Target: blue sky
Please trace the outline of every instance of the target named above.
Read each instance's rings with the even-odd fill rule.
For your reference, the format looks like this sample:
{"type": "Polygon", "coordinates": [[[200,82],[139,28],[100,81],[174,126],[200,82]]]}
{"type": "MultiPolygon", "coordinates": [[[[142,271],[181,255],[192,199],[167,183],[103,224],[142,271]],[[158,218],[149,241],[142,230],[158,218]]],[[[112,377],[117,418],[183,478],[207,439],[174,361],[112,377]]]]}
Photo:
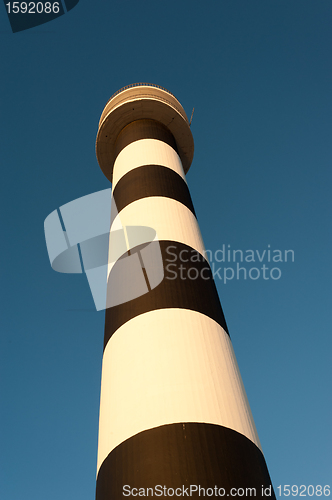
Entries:
{"type": "MultiPolygon", "coordinates": [[[[6,500],[90,500],[94,498],[104,313],[96,312],[85,275],[56,274],[50,267],[43,231],[44,220],[54,209],[81,196],[110,187],[95,158],[95,141],[99,117],[109,97],[122,86],[135,82],[152,82],[168,88],[180,101],[189,116],[195,106],[192,128],[195,144],[195,157],[187,178],[206,248],[214,252],[229,244],[231,249],[294,250],[294,262],[274,263],[281,271],[280,279],[234,279],[225,283],[216,276],[216,282],[238,361],[274,487],[287,484],[331,485],[331,121],[331,22],[332,6],[330,0],[246,0],[143,2],[96,2],[81,0],[73,10],[54,21],[13,35],[3,6],[0,16],[1,60],[1,174],[2,252],[1,285],[2,302],[1,327],[1,412],[0,497],[6,500]]],[[[236,267],[234,263],[216,263],[217,268],[236,267]]],[[[246,269],[263,266],[258,261],[246,264],[246,269]]]]}

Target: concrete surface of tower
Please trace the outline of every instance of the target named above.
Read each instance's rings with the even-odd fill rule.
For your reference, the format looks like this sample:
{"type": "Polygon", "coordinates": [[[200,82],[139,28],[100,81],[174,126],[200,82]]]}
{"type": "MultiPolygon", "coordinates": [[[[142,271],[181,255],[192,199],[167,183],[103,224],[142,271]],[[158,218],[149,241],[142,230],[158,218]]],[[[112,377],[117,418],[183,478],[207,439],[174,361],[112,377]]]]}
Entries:
{"type": "MultiPolygon", "coordinates": [[[[185,177],[193,158],[194,144],[186,113],[176,98],[167,90],[155,85],[136,84],[120,89],[108,102],[100,119],[96,148],[99,165],[112,184],[113,195],[118,211],[111,223],[124,226],[145,226],[155,229],[157,236],[153,244],[160,246],[164,276],[158,286],[149,287],[149,271],[145,263],[148,293],[106,309],[105,334],[102,373],[96,495],[97,500],[119,500],[127,496],[184,496],[237,497],[250,496],[275,498],[270,478],[236,361],[227,327],[209,265],[204,256],[204,247],[185,177]]],[[[130,248],[130,254],[140,251],[145,245],[130,248]]],[[[108,291],[114,286],[110,275],[108,291]]]]}

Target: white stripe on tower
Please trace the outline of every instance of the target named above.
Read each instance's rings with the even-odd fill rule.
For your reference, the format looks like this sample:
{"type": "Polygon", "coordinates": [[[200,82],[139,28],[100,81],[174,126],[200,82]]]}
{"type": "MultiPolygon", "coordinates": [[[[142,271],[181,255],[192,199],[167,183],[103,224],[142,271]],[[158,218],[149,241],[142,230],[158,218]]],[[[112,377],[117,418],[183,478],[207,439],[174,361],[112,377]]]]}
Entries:
{"type": "MultiPolygon", "coordinates": [[[[101,391],[96,500],[123,499],[123,485],[133,488],[153,488],[157,485],[165,485],[169,488],[187,487],[191,484],[207,488],[225,488],[227,494],[231,488],[256,488],[256,497],[262,497],[262,486],[269,487],[271,482],[237,364],[209,264],[204,257],[204,247],[185,177],[193,156],[193,141],[185,112],[174,96],[167,91],[150,85],[128,87],[110,99],[102,115],[97,140],[97,155],[99,163],[106,176],[113,181],[113,196],[119,213],[112,222],[115,226],[149,226],[156,230],[159,239],[150,245],[160,245],[164,268],[164,280],[144,295],[106,310],[105,333],[101,391]]],[[[130,254],[141,251],[144,245],[130,249],[130,254]]],[[[112,271],[107,285],[112,291],[112,271]]]]}
{"type": "Polygon", "coordinates": [[[162,141],[160,141],[153,139],[143,139],[129,144],[126,148],[121,151],[117,157],[115,162],[116,168],[114,167],[112,183],[114,189],[119,180],[128,172],[142,165],[152,165],[154,164],[168,167],[172,169],[176,172],[186,181],[181,161],[175,150],[170,146],[162,141]]]}

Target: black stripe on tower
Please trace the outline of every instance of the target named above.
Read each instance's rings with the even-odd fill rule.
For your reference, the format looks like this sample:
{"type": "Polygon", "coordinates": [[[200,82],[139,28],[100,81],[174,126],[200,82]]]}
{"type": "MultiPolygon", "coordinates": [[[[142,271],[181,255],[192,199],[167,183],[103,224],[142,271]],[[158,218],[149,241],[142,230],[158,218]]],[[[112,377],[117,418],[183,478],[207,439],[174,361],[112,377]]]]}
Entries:
{"type": "MultiPolygon", "coordinates": [[[[104,349],[114,332],[132,318],[153,310],[169,308],[178,308],[187,309],[199,312],[211,318],[221,325],[228,334],[228,330],[210,267],[208,263],[200,253],[183,243],[171,241],[156,241],[149,245],[160,245],[164,269],[164,278],[159,285],[140,297],[116,306],[106,309],[105,326],[104,349]]],[[[108,285],[111,287],[115,285],[112,281],[112,272],[116,273],[116,262],[110,274],[108,285]]],[[[121,280],[115,286],[119,287],[127,287],[131,284],[121,280]]],[[[141,245],[130,250],[130,254],[140,251],[145,245],[141,245]]],[[[136,277],[131,275],[130,279],[134,284],[136,277]]],[[[157,255],[157,252],[151,251],[151,255],[157,255]]],[[[127,258],[126,254],[121,258],[127,258]]],[[[121,290],[117,291],[121,296],[121,290]]]]}
{"type": "MultiPolygon", "coordinates": [[[[189,190],[187,185],[183,178],[177,173],[168,167],[157,165],[144,165],[132,170],[120,178],[113,191],[113,199],[116,205],[118,213],[129,204],[142,198],[153,196],[161,196],[173,199],[183,204],[196,216],[189,190]]],[[[116,211],[112,211],[116,216],[116,211]]]]}
{"type": "MultiPolygon", "coordinates": [[[[263,454],[255,444],[243,435],[231,429],[222,426],[204,423],[175,423],[146,430],[128,439],[112,450],[99,469],[96,490],[96,500],[120,500],[123,496],[123,488],[126,484],[131,488],[154,488],[159,485],[169,488],[188,488],[192,485],[207,489],[224,488],[226,496],[237,498],[245,496],[252,496],[266,499],[266,495],[275,500],[275,496],[263,454]],[[249,492],[248,488],[255,488],[255,495],[253,490],[249,492]]],[[[195,492],[191,497],[198,498],[199,494],[195,492]]],[[[209,498],[221,498],[214,494],[209,498]]],[[[167,498],[164,494],[159,498],[167,498]]]]}
{"type": "Polygon", "coordinates": [[[178,153],[175,140],[171,132],[161,123],[155,120],[149,119],[144,119],[140,120],[137,120],[124,127],[116,139],[115,152],[115,159],[121,151],[127,146],[133,142],[143,139],[154,139],[162,141],[166,143],[174,149],[178,153]]]}

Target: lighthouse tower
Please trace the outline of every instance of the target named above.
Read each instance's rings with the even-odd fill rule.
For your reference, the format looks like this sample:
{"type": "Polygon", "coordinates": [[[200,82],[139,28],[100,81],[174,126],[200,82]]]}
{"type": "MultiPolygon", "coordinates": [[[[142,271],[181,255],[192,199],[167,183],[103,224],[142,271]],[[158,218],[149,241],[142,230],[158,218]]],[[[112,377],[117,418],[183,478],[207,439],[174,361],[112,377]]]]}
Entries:
{"type": "MultiPolygon", "coordinates": [[[[131,285],[144,277],[147,291],[129,300],[114,301],[106,310],[100,408],[96,500],[120,500],[127,496],[190,496],[275,497],[257,433],[233,350],[231,341],[210,268],[185,177],[193,158],[194,144],[186,113],[176,98],[166,89],[151,84],[137,84],[120,89],[107,103],[100,120],[96,146],[97,158],[102,171],[112,183],[112,192],[117,211],[112,216],[110,245],[114,228],[152,227],[156,235],[151,242],[130,243],[126,237],[127,247],[119,259],[136,256],[139,270],[123,280],[130,298],[131,285]],[[162,276],[157,285],[153,280],[160,271],[160,262],[162,266],[162,276]],[[161,258],[157,259],[151,247],[157,248],[161,258]]],[[[113,281],[110,271],[107,294],[112,295],[121,285],[118,279],[113,281]]]]}

